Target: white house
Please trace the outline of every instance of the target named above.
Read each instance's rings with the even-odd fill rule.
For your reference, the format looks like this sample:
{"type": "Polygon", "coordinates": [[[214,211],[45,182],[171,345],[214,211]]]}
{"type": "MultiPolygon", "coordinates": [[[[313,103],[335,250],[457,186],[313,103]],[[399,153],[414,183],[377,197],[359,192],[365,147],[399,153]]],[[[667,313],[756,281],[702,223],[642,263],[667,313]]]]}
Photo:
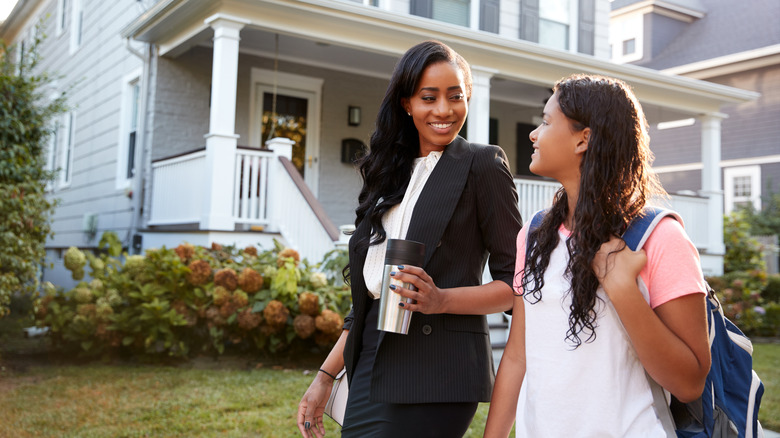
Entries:
{"type": "MultiPolygon", "coordinates": [[[[197,244],[223,243],[269,245],[272,238],[281,239],[315,263],[342,238],[337,227],[353,223],[360,182],[349,155],[369,140],[374,118],[396,60],[411,46],[427,38],[445,41],[472,63],[474,88],[465,135],[472,141],[499,143],[505,150],[515,173],[523,217],[549,203],[556,184],[529,176],[530,144],[528,133],[535,125],[554,81],[571,73],[590,72],[620,77],[633,86],[652,124],[694,117],[701,121],[701,151],[705,169],[717,169],[709,160],[720,148],[720,122],[724,106],[756,100],[757,93],[609,61],[609,0],[219,0],[100,1],[96,0],[21,0],[0,28],[0,39],[28,45],[39,20],[48,36],[40,48],[41,68],[60,75],[52,92],[70,89],[71,111],[59,120],[51,142],[50,165],[61,170],[50,194],[63,200],[54,217],[55,236],[46,244],[53,267],[44,277],[67,286],[68,278],[60,260],[68,246],[95,247],[103,231],[116,231],[131,251],[188,241],[197,244]],[[285,121],[272,135],[292,137],[266,144],[273,113],[285,121]]],[[[723,239],[718,214],[724,202],[718,175],[703,178],[703,197],[674,197],[673,206],[683,213],[709,274],[722,272],[723,239]]]]}

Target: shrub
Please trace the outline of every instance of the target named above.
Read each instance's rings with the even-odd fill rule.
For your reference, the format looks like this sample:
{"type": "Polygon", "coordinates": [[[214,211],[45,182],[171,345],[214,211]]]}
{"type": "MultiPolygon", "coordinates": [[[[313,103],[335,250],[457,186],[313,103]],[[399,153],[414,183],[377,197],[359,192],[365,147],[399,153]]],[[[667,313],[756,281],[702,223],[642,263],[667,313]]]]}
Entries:
{"type": "Polygon", "coordinates": [[[737,271],[749,271],[766,268],[761,253],[761,246],[750,234],[750,226],[746,220],[746,213],[742,210],[738,210],[724,217],[724,241],[726,248],[726,253],[724,259],[724,269],[725,273],[737,271]]]}
{"type": "Polygon", "coordinates": [[[295,252],[276,243],[274,248],[261,252],[218,245],[209,248],[183,244],[174,249],[161,248],[147,251],[145,255],[117,257],[109,245],[113,238],[104,236],[108,250],[98,254],[84,253],[85,263],[68,263],[75,271],[89,265],[91,282],[82,281],[69,291],[49,285],[35,301],[36,324],[50,328],[52,342],[57,349],[79,352],[88,356],[120,354],[131,354],[147,358],[184,357],[199,354],[222,354],[227,347],[243,351],[276,352],[328,348],[335,342],[351,303],[348,287],[335,285],[295,252]]]}

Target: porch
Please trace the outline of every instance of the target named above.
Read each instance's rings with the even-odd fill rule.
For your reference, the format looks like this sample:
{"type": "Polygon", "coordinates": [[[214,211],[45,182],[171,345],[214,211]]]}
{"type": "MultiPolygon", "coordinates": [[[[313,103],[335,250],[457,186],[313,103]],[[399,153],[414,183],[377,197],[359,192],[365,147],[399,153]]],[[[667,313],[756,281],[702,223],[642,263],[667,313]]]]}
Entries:
{"type": "MultiPolygon", "coordinates": [[[[221,243],[236,244],[252,244],[278,237],[313,263],[321,261],[326,253],[345,243],[348,239],[329,218],[319,200],[315,197],[291,162],[292,141],[284,138],[273,138],[264,149],[237,147],[230,160],[231,173],[209,179],[220,184],[218,188],[209,187],[207,178],[198,177],[207,174],[207,155],[204,149],[152,162],[151,209],[148,225],[150,230],[192,232],[191,243],[208,244],[212,242],[193,242],[192,239],[209,240],[208,233],[220,233],[221,243]],[[219,197],[226,201],[219,206],[209,203],[201,194],[216,191],[220,193],[219,197]],[[211,229],[208,225],[210,217],[222,217],[220,230],[211,229]],[[214,210],[226,206],[228,211],[214,210]]],[[[668,199],[653,202],[679,212],[687,225],[686,230],[701,254],[705,273],[716,274],[722,267],[722,258],[716,253],[711,256],[711,249],[722,245],[722,241],[711,241],[713,222],[708,220],[709,199],[697,196],[673,195],[668,199]]],[[[524,220],[529,220],[535,211],[549,207],[555,193],[560,186],[557,182],[539,178],[515,177],[515,184],[519,197],[519,209],[524,220]]],[[[352,224],[342,224],[341,229],[348,229],[352,224]]],[[[185,238],[179,234],[176,239],[185,238]]]]}

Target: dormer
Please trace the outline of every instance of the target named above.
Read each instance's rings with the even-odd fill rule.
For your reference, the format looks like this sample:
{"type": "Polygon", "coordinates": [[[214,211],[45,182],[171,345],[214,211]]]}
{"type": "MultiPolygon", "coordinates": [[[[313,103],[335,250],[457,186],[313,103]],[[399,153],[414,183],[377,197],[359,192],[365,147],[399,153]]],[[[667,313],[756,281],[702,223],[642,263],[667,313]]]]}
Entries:
{"type": "Polygon", "coordinates": [[[614,0],[611,5],[609,38],[611,55],[611,59],[617,63],[624,63],[643,64],[650,61],[692,23],[705,16],[705,9],[700,0],[614,0]]]}

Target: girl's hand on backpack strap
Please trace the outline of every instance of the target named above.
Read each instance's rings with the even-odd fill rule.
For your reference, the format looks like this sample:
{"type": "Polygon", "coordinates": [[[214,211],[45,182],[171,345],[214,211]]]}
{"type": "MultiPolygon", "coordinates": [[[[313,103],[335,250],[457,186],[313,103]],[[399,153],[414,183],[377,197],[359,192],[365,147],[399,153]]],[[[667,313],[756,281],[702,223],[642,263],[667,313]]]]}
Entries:
{"type": "Polygon", "coordinates": [[[640,272],[647,262],[647,257],[644,250],[635,252],[628,248],[623,240],[617,237],[613,237],[608,241],[603,243],[591,262],[593,270],[608,296],[612,297],[613,294],[637,289],[636,280],[640,272]]]}

